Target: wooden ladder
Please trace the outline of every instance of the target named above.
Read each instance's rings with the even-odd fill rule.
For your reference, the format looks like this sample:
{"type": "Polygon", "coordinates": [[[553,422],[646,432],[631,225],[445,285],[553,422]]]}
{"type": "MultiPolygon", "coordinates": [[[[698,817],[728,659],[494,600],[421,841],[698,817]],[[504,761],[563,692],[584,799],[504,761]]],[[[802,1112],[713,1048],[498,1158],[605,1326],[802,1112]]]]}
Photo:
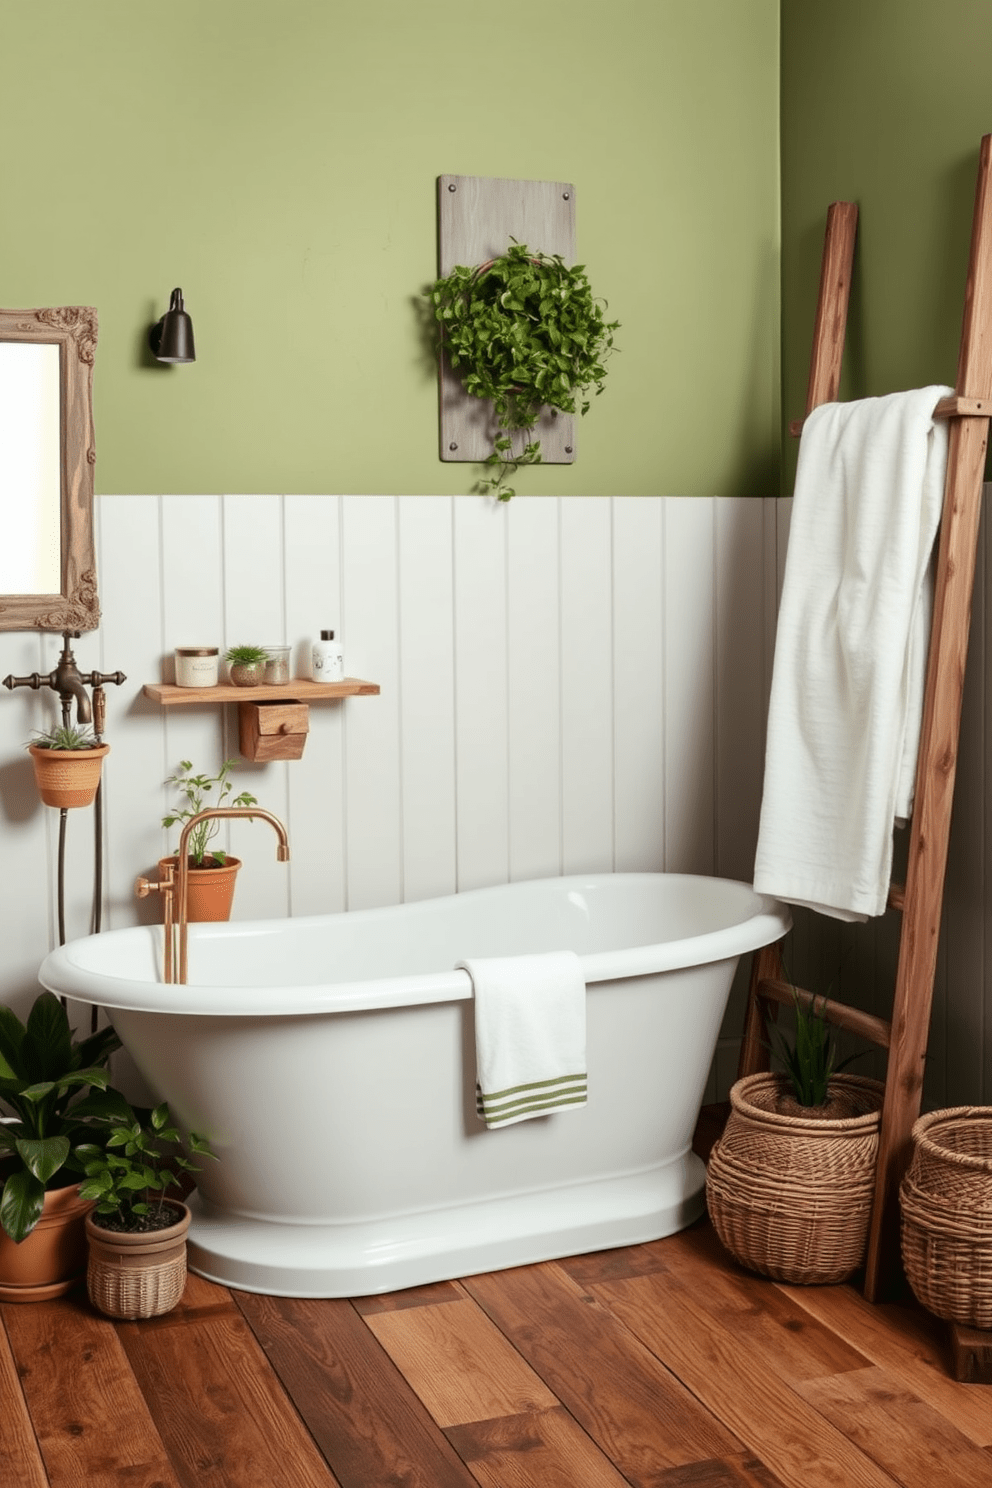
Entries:
{"type": "MultiPolygon", "coordinates": [[[[981,145],[962,333],[954,395],[939,402],[935,414],[950,419],[948,457],[913,815],[910,823],[906,883],[890,887],[889,904],[902,912],[898,960],[891,1017],[888,1021],[818,995],[828,1021],[888,1050],[879,1152],[865,1276],[865,1296],[874,1302],[891,1293],[900,1277],[898,1188],[911,1156],[911,1130],[920,1110],[941,916],[989,419],[992,414],[992,136],[985,136],[981,145]]],[[[828,212],[806,411],[837,398],[844,341],[858,207],[839,201],[828,212]]],[[[780,944],[757,951],[752,967],[739,1069],[740,1076],[768,1068],[767,1027],[775,1003],[792,1004],[793,988],[784,976],[780,944]]],[[[808,1003],[814,994],[800,990],[798,996],[808,1003]]]]}

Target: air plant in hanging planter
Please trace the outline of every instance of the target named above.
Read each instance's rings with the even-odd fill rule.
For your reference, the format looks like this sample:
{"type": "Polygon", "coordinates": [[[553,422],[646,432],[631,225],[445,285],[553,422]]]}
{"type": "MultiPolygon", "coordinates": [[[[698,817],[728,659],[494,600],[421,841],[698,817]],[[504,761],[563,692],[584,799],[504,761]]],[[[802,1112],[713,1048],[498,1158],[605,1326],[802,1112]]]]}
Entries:
{"type": "Polygon", "coordinates": [[[32,759],[36,781],[42,801],[48,805],[60,808],[76,808],[93,804],[100,781],[103,761],[111,748],[98,740],[91,730],[68,724],[63,724],[37,734],[26,745],[32,759]]]}
{"type": "Polygon", "coordinates": [[[469,395],[492,401],[497,425],[493,451],[485,461],[493,473],[479,481],[478,489],[506,502],[516,493],[508,483],[519,466],[541,462],[540,439],[529,439],[518,453],[513,452],[514,436],[531,434],[543,407],[585,415],[590,405],[590,393],[601,394],[618,321],[606,322],[603,301],[594,297],[583,265],[567,267],[561,256],[536,252],[513,240],[505,253],[477,268],[458,266],[431,286],[428,293],[441,344],[469,395]]]}

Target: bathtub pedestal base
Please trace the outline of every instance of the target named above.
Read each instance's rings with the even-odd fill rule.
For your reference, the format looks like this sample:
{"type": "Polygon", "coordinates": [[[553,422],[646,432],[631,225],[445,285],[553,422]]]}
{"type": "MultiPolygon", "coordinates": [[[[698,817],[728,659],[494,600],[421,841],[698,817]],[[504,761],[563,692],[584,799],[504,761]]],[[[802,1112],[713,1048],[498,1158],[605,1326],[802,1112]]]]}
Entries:
{"type": "Polygon", "coordinates": [[[369,1295],[590,1251],[646,1242],[685,1228],[704,1213],[705,1168],[691,1151],[670,1163],[641,1173],[423,1212],[336,1224],[284,1224],[235,1216],[193,1194],[188,1201],[193,1214],[188,1243],[189,1267],[204,1278],[238,1289],[267,1295],[299,1297],[349,1297],[369,1295]]]}

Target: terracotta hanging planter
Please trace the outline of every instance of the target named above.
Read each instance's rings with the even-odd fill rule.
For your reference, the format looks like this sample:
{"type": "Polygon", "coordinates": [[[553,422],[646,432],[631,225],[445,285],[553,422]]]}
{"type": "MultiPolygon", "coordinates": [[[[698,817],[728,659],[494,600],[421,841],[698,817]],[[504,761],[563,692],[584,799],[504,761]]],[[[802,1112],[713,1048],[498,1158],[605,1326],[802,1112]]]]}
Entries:
{"type": "Polygon", "coordinates": [[[27,747],[33,763],[36,782],[43,804],[60,808],[72,808],[89,806],[95,798],[100,781],[103,760],[110,751],[110,745],[104,744],[84,749],[70,750],[43,748],[33,744],[27,747]]]}
{"type": "MultiPolygon", "coordinates": [[[[192,923],[227,921],[230,917],[236,883],[236,876],[242,864],[242,860],[227,854],[224,864],[210,867],[196,867],[193,858],[189,860],[187,884],[187,922],[192,923]]],[[[174,882],[178,856],[172,856],[159,861],[160,881],[164,869],[171,864],[174,882]]]]}
{"type": "Polygon", "coordinates": [[[166,1228],[143,1231],[111,1231],[96,1223],[92,1215],[86,1217],[85,1230],[89,1245],[87,1288],[90,1301],[101,1313],[116,1319],[148,1318],[162,1315],[176,1306],[184,1293],[186,1281],[186,1239],[191,1217],[189,1207],[177,1201],[167,1201],[166,1207],[175,1213],[175,1222],[166,1228]]]}
{"type": "Polygon", "coordinates": [[[87,1262],[86,1218],[93,1207],[92,1201],[79,1199],[78,1183],[46,1192],[41,1218],[23,1241],[16,1243],[0,1229],[0,1302],[22,1302],[41,1301],[60,1296],[69,1291],[85,1274],[87,1262]]]}

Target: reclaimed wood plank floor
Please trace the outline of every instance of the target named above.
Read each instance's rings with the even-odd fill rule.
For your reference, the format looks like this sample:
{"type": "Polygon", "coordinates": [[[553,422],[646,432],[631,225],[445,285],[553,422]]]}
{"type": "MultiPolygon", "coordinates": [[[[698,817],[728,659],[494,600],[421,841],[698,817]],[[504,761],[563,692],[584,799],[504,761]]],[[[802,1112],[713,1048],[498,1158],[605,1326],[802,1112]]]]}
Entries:
{"type": "Polygon", "coordinates": [[[950,1375],[950,1343],[943,1325],[909,1301],[869,1307],[855,1287],[793,1288],[767,1282],[736,1267],[704,1221],[666,1240],[353,1301],[281,1299],[242,1294],[192,1276],[179,1308],[161,1319],[117,1325],[92,1313],[83,1291],[46,1303],[0,1306],[0,1486],[8,1488],[478,1488],[884,1488],[992,1488],[992,1385],[957,1384],[950,1375]]]}

